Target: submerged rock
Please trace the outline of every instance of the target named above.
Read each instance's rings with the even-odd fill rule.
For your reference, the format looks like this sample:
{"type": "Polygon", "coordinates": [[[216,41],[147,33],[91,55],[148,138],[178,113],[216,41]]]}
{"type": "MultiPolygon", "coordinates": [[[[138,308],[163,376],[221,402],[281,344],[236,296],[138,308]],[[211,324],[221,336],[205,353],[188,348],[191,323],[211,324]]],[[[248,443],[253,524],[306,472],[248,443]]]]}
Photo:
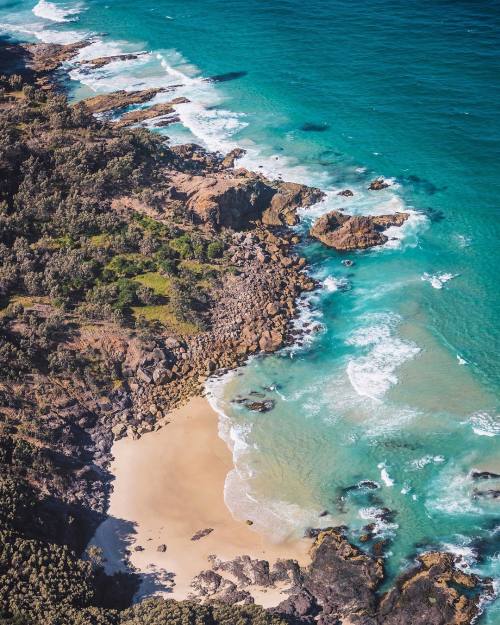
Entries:
{"type": "Polygon", "coordinates": [[[348,216],[334,210],[318,219],[310,230],[310,235],[328,246],[340,251],[347,251],[359,249],[364,249],[386,243],[389,238],[382,232],[391,226],[401,226],[410,216],[406,213],[397,213],[389,215],[373,216],[348,216]]]}

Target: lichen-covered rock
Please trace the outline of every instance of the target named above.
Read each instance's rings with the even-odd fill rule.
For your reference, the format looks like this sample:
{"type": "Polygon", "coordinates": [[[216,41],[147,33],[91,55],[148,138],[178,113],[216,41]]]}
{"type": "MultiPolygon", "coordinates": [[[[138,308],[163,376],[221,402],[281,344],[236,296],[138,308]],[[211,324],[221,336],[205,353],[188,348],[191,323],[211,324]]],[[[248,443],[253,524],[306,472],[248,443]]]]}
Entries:
{"type": "Polygon", "coordinates": [[[383,244],[389,240],[383,231],[392,226],[401,226],[410,216],[406,213],[397,213],[389,215],[373,216],[349,216],[334,210],[324,215],[318,219],[310,230],[310,235],[328,246],[340,251],[347,251],[359,249],[364,249],[383,244]]]}

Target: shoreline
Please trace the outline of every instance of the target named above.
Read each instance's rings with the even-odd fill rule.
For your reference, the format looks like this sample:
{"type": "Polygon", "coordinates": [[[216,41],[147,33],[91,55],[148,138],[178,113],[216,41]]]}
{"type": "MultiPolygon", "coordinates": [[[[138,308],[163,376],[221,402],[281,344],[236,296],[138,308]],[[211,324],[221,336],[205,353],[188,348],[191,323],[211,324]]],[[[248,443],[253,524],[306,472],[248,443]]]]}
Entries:
{"type": "MultiPolygon", "coordinates": [[[[109,502],[108,517],[98,528],[91,542],[103,550],[106,569],[109,573],[127,570],[122,558],[129,548],[129,563],[142,578],[137,598],[154,593],[178,600],[189,598],[191,580],[202,571],[210,568],[209,556],[213,555],[225,561],[244,555],[274,563],[279,559],[295,559],[302,566],[308,562],[309,540],[303,539],[275,544],[259,534],[247,523],[234,518],[224,502],[224,484],[227,473],[233,468],[231,452],[218,433],[218,416],[206,398],[199,396],[167,415],[168,424],[157,431],[145,434],[138,439],[122,438],[114,444],[111,471],[114,476],[114,485],[109,502]],[[195,533],[208,528],[214,530],[199,540],[190,540],[195,533]],[[166,552],[158,551],[159,545],[166,545],[166,552]]],[[[256,602],[265,607],[274,607],[285,598],[280,587],[252,588],[251,592],[256,602]]]]}

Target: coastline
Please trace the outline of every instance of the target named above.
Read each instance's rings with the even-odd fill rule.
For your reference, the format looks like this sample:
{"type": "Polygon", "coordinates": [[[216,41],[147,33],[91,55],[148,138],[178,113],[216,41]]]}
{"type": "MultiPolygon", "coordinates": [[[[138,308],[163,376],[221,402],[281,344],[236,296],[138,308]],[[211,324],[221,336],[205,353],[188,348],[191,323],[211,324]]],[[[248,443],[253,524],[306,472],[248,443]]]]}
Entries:
{"type": "MultiPolygon", "coordinates": [[[[209,556],[214,555],[225,561],[244,555],[274,563],[279,559],[295,559],[302,566],[307,563],[310,541],[306,539],[275,544],[259,534],[246,522],[233,518],[224,501],[224,481],[228,472],[233,468],[231,454],[225,443],[218,435],[218,416],[205,398],[199,396],[168,414],[167,425],[138,439],[124,438],[114,443],[112,451],[115,458],[110,469],[115,478],[107,518],[99,527],[91,543],[102,548],[108,573],[125,569],[121,557],[125,548],[130,549],[129,564],[143,577],[139,597],[154,592],[178,600],[186,599],[192,591],[190,584],[194,577],[210,567],[209,556]],[[191,540],[195,532],[211,527],[213,532],[198,540],[191,540]],[[117,532],[124,530],[123,540],[116,541],[117,532]],[[158,551],[158,545],[166,545],[166,552],[158,551]],[[135,551],[135,546],[144,549],[135,551]]],[[[256,602],[266,607],[274,607],[285,598],[279,587],[251,589],[256,602]]]]}

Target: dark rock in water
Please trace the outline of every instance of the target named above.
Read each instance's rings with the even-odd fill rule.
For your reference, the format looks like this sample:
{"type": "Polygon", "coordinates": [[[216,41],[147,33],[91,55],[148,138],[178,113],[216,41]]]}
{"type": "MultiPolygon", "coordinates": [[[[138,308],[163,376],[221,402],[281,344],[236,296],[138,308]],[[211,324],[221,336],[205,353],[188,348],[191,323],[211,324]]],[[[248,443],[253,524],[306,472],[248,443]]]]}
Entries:
{"type": "Polygon", "coordinates": [[[342,489],[343,493],[348,493],[354,491],[366,489],[371,490],[375,490],[380,488],[380,485],[376,482],[369,480],[362,480],[356,484],[346,487],[342,489]]]}
{"type": "Polygon", "coordinates": [[[373,544],[372,549],[374,556],[378,557],[382,557],[384,554],[385,549],[386,549],[389,544],[390,541],[387,539],[382,539],[384,540],[380,540],[373,544]]]}
{"type": "Polygon", "coordinates": [[[487,471],[472,471],[471,474],[472,479],[477,480],[493,479],[497,479],[500,478],[500,474],[495,473],[487,471]]]}
{"type": "Polygon", "coordinates": [[[303,131],[310,132],[321,132],[325,131],[329,129],[329,125],[326,123],[319,123],[307,122],[302,125],[300,129],[303,131]]]}
{"type": "Polygon", "coordinates": [[[325,510],[323,511],[319,514],[320,519],[322,517],[328,516],[327,515],[329,514],[328,510],[325,510]]]}
{"type": "Polygon", "coordinates": [[[244,77],[249,73],[246,71],[232,71],[234,72],[229,72],[213,76],[205,80],[211,82],[220,83],[238,79],[244,77]]]}
{"type": "Polygon", "coordinates": [[[351,197],[355,194],[349,189],[345,189],[337,193],[338,196],[347,197],[351,197]]]}
{"type": "MultiPolygon", "coordinates": [[[[257,412],[263,413],[271,411],[275,406],[275,401],[272,399],[265,399],[261,401],[257,400],[252,400],[249,398],[238,398],[232,401],[236,403],[244,405],[247,409],[252,411],[257,412]]],[[[255,393],[256,396],[263,396],[256,392],[255,393]]]]}
{"type": "Polygon", "coordinates": [[[484,491],[474,490],[473,493],[473,498],[475,499],[479,498],[490,499],[496,499],[500,498],[500,490],[494,489],[489,489],[484,491]]]}
{"type": "Polygon", "coordinates": [[[386,188],[390,186],[389,184],[385,182],[383,178],[379,178],[372,181],[369,186],[369,190],[381,190],[386,188]]]}
{"type": "Polygon", "coordinates": [[[213,528],[207,528],[197,531],[191,538],[192,541],[197,541],[205,537],[214,531],[213,528]]]}
{"type": "Polygon", "coordinates": [[[380,485],[376,482],[369,480],[363,480],[359,482],[357,486],[360,488],[365,488],[373,490],[381,488],[380,487],[380,485]]]}
{"type": "Polygon", "coordinates": [[[326,245],[340,251],[347,251],[359,249],[365,249],[386,243],[388,238],[383,231],[392,226],[401,226],[409,217],[409,213],[396,213],[388,215],[370,216],[349,216],[333,210],[319,218],[313,225],[309,232],[311,236],[319,240],[326,245]]]}

